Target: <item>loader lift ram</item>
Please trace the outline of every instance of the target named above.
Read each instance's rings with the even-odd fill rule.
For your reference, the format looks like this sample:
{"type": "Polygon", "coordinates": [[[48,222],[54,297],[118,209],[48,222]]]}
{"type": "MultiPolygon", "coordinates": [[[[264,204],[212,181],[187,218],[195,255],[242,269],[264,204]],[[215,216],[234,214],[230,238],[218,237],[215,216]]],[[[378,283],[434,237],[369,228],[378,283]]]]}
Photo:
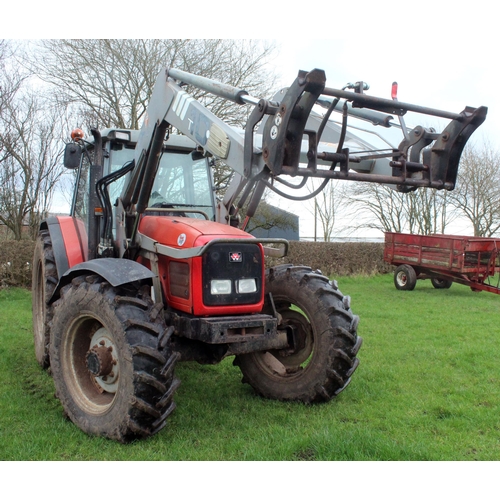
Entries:
{"type": "Polygon", "coordinates": [[[299,191],[311,176],[324,179],[314,195],[332,179],[389,183],[404,191],[421,187],[453,190],[461,152],[471,134],[485,120],[486,108],[467,108],[455,114],[366,95],[361,81],[341,90],[328,88],[323,70],[301,71],[295,81],[271,100],[253,98],[244,90],[168,67],[158,77],[141,131],[111,129],[92,132],[93,139],[87,143],[79,131],[65,150],[65,165],[78,173],[70,217],[51,217],[42,223],[34,257],[33,308],[35,349],[38,362],[46,369],[50,364],[57,395],[68,417],[85,432],[125,442],[154,434],[162,428],[175,407],[173,397],[179,382],[175,376],[175,364],[185,359],[212,364],[232,355],[244,378],[263,397],[312,403],[331,400],[347,386],[357,366],[361,339],[357,334],[358,317],[351,311],[350,298],[340,293],[336,282],[305,266],[281,265],[265,271],[265,255],[283,255],[288,247],[285,240],[259,240],[244,231],[266,188],[300,201],[305,196],[286,194],[279,185],[299,191]],[[238,131],[224,123],[186,92],[184,85],[192,85],[242,105],[254,106],[244,131],[238,131]],[[398,117],[403,139],[398,147],[377,150],[347,126],[353,115],[381,128],[394,126],[398,117]],[[221,160],[235,172],[223,200],[215,200],[210,168],[212,159],[221,160]],[[450,119],[442,133],[420,127],[408,130],[402,117],[408,110],[450,119]],[[342,113],[340,125],[329,120],[333,111],[342,113]],[[244,206],[247,218],[240,224],[239,213],[244,206]]]}

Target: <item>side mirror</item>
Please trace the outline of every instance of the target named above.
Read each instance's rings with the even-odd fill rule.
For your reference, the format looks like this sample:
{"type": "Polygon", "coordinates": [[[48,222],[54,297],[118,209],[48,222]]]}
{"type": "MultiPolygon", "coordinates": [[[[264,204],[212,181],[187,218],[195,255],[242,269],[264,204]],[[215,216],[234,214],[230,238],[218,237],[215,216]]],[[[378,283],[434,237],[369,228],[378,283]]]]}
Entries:
{"type": "Polygon", "coordinates": [[[68,169],[75,169],[79,168],[81,160],[82,155],[82,151],[79,145],[75,143],[67,143],[65,149],[64,154],[64,158],[63,162],[65,167],[68,169]]]}

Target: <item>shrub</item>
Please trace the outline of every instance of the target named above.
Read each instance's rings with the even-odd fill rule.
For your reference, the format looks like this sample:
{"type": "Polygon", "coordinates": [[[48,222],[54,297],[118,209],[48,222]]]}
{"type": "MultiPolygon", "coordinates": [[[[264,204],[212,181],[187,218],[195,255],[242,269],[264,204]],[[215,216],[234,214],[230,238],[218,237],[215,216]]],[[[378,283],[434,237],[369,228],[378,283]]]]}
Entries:
{"type": "Polygon", "coordinates": [[[32,264],[34,248],[34,241],[22,240],[20,241],[6,241],[0,242],[0,287],[12,286],[31,287],[32,264]]]}
{"type": "Polygon", "coordinates": [[[370,275],[387,273],[392,271],[392,267],[383,261],[384,243],[361,243],[357,242],[339,243],[290,241],[288,256],[280,259],[268,258],[267,265],[271,266],[284,263],[290,263],[296,265],[304,265],[321,270],[324,275],[331,276],[362,275],[370,275]]]}

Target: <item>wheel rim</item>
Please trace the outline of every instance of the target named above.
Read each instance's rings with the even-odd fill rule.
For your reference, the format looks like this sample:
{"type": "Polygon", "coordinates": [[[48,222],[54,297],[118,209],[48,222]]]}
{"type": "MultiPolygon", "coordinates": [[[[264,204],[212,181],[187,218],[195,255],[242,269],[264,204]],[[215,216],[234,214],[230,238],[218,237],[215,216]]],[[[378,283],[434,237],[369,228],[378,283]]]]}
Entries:
{"type": "Polygon", "coordinates": [[[407,276],[405,272],[403,271],[399,271],[396,276],[396,279],[399,286],[406,286],[407,282],[407,276]]]}
{"type": "Polygon", "coordinates": [[[69,390],[76,404],[87,413],[98,415],[106,413],[113,404],[119,383],[120,373],[120,367],[117,355],[117,347],[113,335],[99,322],[95,318],[86,316],[79,318],[70,325],[62,345],[61,362],[65,379],[69,390]]]}
{"type": "Polygon", "coordinates": [[[300,376],[307,368],[310,364],[315,354],[314,347],[314,336],[312,327],[305,313],[303,313],[289,308],[278,310],[282,317],[282,325],[295,328],[295,335],[299,342],[300,346],[296,351],[287,351],[275,350],[264,353],[256,353],[255,355],[260,365],[269,375],[280,378],[300,376]]]}

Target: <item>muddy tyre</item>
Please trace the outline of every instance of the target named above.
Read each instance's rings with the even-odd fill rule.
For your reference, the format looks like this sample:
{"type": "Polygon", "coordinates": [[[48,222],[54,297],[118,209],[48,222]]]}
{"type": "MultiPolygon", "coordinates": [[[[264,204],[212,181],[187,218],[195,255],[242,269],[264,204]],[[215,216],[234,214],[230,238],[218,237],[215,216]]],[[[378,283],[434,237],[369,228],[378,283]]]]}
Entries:
{"type": "Polygon", "coordinates": [[[394,272],[394,281],[395,287],[399,290],[406,291],[410,291],[414,289],[416,285],[417,279],[416,273],[412,266],[406,265],[399,265],[394,272]]]}
{"type": "MultiPolygon", "coordinates": [[[[237,356],[234,363],[240,367],[243,374],[243,381],[251,385],[257,393],[266,398],[281,400],[300,401],[307,403],[327,401],[340,393],[349,383],[352,375],[359,363],[356,355],[363,340],[357,336],[358,317],[351,313],[349,297],[341,294],[336,285],[318,271],[314,272],[309,267],[296,267],[285,265],[268,270],[266,277],[266,295],[271,293],[276,310],[282,318],[282,324],[291,326],[295,332],[296,345],[295,350],[286,352],[282,351],[259,352],[237,356]]],[[[272,314],[272,305],[266,301],[266,313],[272,314]]]]}
{"type": "Polygon", "coordinates": [[[56,393],[67,415],[80,429],[89,434],[101,436],[122,442],[148,437],[162,429],[175,406],[173,395],[179,383],[174,374],[174,368],[177,357],[170,349],[168,336],[171,329],[166,328],[163,318],[151,300],[146,286],[142,291],[132,285],[114,288],[95,275],[76,277],[72,283],[61,290],[61,298],[56,302],[51,337],[51,364],[56,393]]]}
{"type": "Polygon", "coordinates": [[[32,273],[32,312],[35,355],[38,362],[42,368],[47,369],[50,364],[49,344],[50,340],[50,326],[53,314],[53,306],[46,303],[50,299],[58,281],[58,278],[49,230],[41,230],[35,244],[32,273]]]}
{"type": "Polygon", "coordinates": [[[452,286],[452,282],[453,281],[440,278],[433,278],[432,277],[431,282],[434,288],[439,289],[448,289],[452,286]]]}

